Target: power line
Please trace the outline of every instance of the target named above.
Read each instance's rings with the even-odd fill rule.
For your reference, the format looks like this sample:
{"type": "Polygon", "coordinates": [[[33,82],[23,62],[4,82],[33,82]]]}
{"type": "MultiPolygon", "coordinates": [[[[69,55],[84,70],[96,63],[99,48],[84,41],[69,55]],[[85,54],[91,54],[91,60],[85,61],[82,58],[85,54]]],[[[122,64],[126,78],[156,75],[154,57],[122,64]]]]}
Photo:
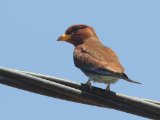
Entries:
{"type": "Polygon", "coordinates": [[[92,87],[91,91],[86,85],[82,83],[78,83],[67,80],[62,79],[43,75],[30,72],[23,71],[5,68],[0,68],[0,83],[17,88],[47,96],[61,99],[80,103],[85,104],[92,105],[100,107],[115,109],[121,111],[129,113],[148,118],[153,119],[160,119],[160,102],[155,101],[146,99],[129,96],[116,93],[111,91],[105,94],[105,90],[96,87],[92,87]]]}

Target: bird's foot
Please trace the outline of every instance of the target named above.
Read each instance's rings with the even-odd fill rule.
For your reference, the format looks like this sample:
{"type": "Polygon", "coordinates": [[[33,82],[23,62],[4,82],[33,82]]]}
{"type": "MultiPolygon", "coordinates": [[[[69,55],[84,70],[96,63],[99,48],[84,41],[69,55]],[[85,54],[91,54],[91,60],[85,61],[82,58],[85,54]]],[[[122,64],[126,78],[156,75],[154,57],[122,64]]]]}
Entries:
{"type": "Polygon", "coordinates": [[[105,94],[108,94],[106,93],[110,92],[110,84],[108,84],[106,88],[105,94]]]}
{"type": "Polygon", "coordinates": [[[91,83],[89,79],[85,84],[85,85],[89,86],[90,90],[92,89],[91,83]]]}

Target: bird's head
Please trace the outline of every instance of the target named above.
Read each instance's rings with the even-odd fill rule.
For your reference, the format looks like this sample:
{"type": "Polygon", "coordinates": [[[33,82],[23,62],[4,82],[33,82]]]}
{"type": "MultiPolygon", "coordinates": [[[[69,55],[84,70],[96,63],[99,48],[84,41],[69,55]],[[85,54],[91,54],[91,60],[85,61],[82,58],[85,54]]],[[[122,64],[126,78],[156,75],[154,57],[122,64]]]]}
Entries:
{"type": "Polygon", "coordinates": [[[65,41],[70,43],[74,45],[75,46],[82,44],[87,40],[89,39],[87,38],[96,37],[97,39],[97,36],[92,27],[86,25],[82,25],[83,24],[79,25],[74,25],[68,28],[65,33],[58,38],[58,41],[65,41]]]}

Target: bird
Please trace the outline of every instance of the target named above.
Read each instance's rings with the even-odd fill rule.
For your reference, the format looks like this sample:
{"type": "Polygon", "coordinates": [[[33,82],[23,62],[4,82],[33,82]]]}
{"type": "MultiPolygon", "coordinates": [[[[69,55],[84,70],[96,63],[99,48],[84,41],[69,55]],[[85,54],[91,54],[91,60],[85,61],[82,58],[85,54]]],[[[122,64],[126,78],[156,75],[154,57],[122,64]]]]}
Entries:
{"type": "Polygon", "coordinates": [[[112,84],[116,82],[120,79],[125,80],[132,83],[140,84],[142,83],[133,80],[128,77],[125,73],[124,67],[121,64],[118,57],[114,51],[110,48],[105,46],[100,40],[97,35],[94,29],[90,26],[82,24],[77,24],[79,25],[73,25],[68,28],[65,32],[65,33],[60,36],[57,41],[65,41],[75,46],[73,54],[74,62],[75,66],[81,70],[89,79],[88,80],[85,84],[89,85],[90,88],[92,88],[91,82],[97,82],[107,84],[106,91],[110,91],[110,84],[112,84]]]}

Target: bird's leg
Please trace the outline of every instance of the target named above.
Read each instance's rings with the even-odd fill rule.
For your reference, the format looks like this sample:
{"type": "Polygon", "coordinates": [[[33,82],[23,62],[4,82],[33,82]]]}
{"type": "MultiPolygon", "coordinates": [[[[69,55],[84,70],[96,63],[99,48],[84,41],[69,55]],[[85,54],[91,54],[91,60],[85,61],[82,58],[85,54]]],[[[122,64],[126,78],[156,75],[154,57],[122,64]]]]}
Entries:
{"type": "Polygon", "coordinates": [[[90,78],[85,84],[89,86],[90,89],[92,89],[91,83],[90,80],[91,82],[90,78]]]}
{"type": "Polygon", "coordinates": [[[106,88],[105,94],[106,93],[110,91],[110,84],[108,84],[106,88]]]}

